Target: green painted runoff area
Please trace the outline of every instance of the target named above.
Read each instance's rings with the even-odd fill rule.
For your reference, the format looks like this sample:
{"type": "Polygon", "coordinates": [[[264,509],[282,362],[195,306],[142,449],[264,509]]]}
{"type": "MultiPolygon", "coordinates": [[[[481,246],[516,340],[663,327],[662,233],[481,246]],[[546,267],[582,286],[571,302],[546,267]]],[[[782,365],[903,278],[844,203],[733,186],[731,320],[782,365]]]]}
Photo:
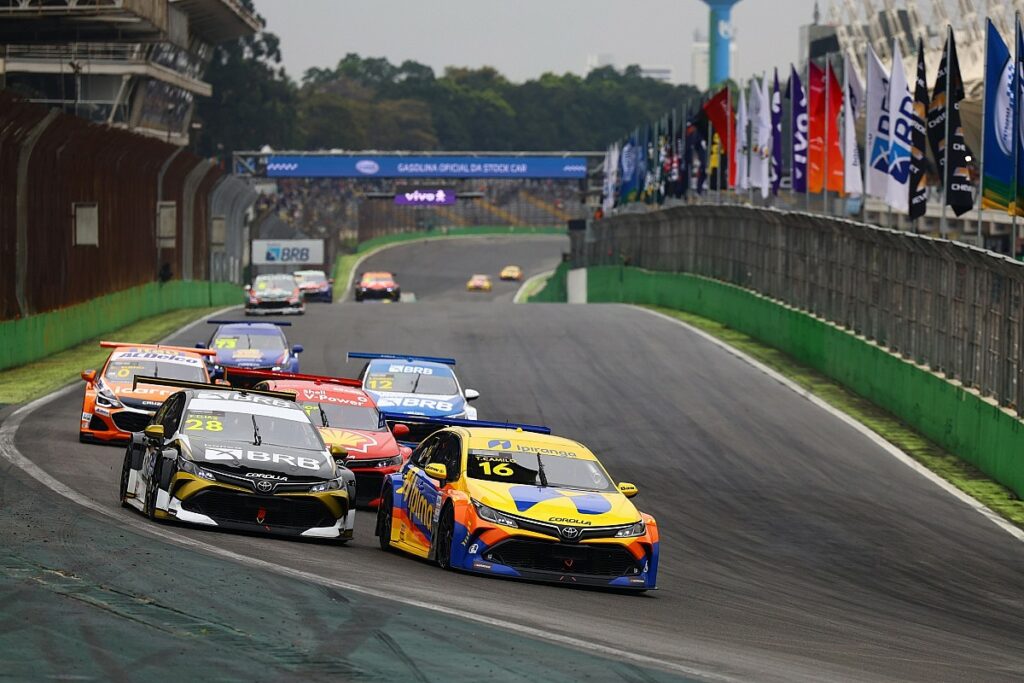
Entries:
{"type": "MultiPolygon", "coordinates": [[[[667,273],[620,266],[604,266],[587,268],[587,294],[589,302],[622,302],[683,311],[738,331],[745,339],[729,339],[724,330],[708,325],[698,325],[731,343],[761,342],[797,361],[779,369],[800,381],[801,365],[818,372],[899,419],[885,421],[883,412],[872,413],[853,401],[824,396],[827,400],[846,410],[945,478],[1013,521],[1024,524],[1024,454],[1024,423],[989,401],[838,326],[745,289],[711,279],[684,273],[667,273]],[[958,465],[949,462],[940,449],[945,449],[965,461],[958,465]],[[942,448],[928,448],[907,426],[942,448]],[[980,472],[999,484],[983,483],[980,472]]],[[[545,290],[530,298],[531,302],[565,301],[566,268],[560,267],[548,282],[545,290]]],[[[809,387],[820,394],[821,387],[809,387]]]]}

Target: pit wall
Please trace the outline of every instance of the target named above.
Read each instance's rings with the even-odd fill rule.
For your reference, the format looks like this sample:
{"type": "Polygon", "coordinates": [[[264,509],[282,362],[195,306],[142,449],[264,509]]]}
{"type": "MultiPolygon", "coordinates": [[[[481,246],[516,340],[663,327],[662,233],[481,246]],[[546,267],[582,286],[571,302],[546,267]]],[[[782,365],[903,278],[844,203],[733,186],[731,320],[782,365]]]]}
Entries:
{"type": "Polygon", "coordinates": [[[95,298],[80,304],[16,320],[0,321],[0,370],[34,361],[64,350],[85,341],[101,336],[142,319],[177,309],[232,305],[244,303],[242,289],[236,284],[193,281],[171,281],[164,284],[152,283],[95,298]]]}
{"type": "MultiPolygon", "coordinates": [[[[887,410],[936,443],[970,463],[1020,496],[1024,496],[1024,423],[993,403],[937,374],[905,360],[874,343],[826,321],[743,288],[692,274],[659,272],[624,266],[601,266],[587,268],[587,297],[589,302],[615,302],[660,306],[692,313],[724,324],[784,352],[887,410]]],[[[561,286],[555,278],[530,301],[565,301],[564,275],[561,286]]]]}

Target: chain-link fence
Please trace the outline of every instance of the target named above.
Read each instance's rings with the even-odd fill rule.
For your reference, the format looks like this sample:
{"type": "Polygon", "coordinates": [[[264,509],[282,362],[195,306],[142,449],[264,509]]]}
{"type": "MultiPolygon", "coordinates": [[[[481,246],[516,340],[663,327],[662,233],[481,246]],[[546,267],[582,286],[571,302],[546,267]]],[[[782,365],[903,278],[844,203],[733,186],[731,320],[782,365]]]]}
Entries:
{"type": "Polygon", "coordinates": [[[819,215],[733,206],[688,206],[644,214],[624,215],[591,223],[586,232],[573,235],[573,259],[575,266],[623,264],[655,270],[694,273],[747,288],[840,325],[914,362],[928,367],[1022,414],[1024,410],[1022,305],[1024,301],[1024,264],[968,245],[819,215]]]}

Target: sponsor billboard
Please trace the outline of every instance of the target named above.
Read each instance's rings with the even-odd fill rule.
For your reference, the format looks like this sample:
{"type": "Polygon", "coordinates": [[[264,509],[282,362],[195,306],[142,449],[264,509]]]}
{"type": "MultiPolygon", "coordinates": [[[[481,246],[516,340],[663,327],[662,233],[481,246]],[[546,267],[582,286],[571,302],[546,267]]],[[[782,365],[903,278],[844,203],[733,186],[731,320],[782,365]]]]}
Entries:
{"type": "Polygon", "coordinates": [[[323,240],[271,240],[258,239],[253,241],[252,253],[254,265],[289,265],[324,264],[324,245],[323,240]]]}
{"type": "Polygon", "coordinates": [[[405,188],[400,190],[395,194],[394,201],[395,205],[418,206],[451,205],[456,203],[457,198],[455,192],[449,188],[405,188]]]}
{"type": "Polygon", "coordinates": [[[267,158],[266,177],[401,178],[487,178],[504,179],[527,178],[582,179],[587,176],[587,163],[585,157],[495,156],[386,156],[318,155],[310,156],[272,155],[267,158]]]}

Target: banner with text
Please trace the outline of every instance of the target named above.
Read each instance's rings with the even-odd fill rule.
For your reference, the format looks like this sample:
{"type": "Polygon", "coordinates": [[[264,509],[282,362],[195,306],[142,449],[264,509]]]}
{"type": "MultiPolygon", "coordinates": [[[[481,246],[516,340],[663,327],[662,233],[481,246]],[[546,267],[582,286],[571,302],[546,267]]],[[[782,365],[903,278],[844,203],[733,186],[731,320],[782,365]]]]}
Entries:
{"type": "Polygon", "coordinates": [[[528,178],[583,179],[587,174],[587,163],[584,157],[498,156],[381,156],[325,155],[297,156],[274,155],[267,158],[266,177],[401,178],[498,178],[505,179],[528,178]]]}
{"type": "Polygon", "coordinates": [[[281,265],[324,264],[324,240],[269,240],[257,239],[252,242],[252,248],[253,264],[258,265],[281,265]]]}

